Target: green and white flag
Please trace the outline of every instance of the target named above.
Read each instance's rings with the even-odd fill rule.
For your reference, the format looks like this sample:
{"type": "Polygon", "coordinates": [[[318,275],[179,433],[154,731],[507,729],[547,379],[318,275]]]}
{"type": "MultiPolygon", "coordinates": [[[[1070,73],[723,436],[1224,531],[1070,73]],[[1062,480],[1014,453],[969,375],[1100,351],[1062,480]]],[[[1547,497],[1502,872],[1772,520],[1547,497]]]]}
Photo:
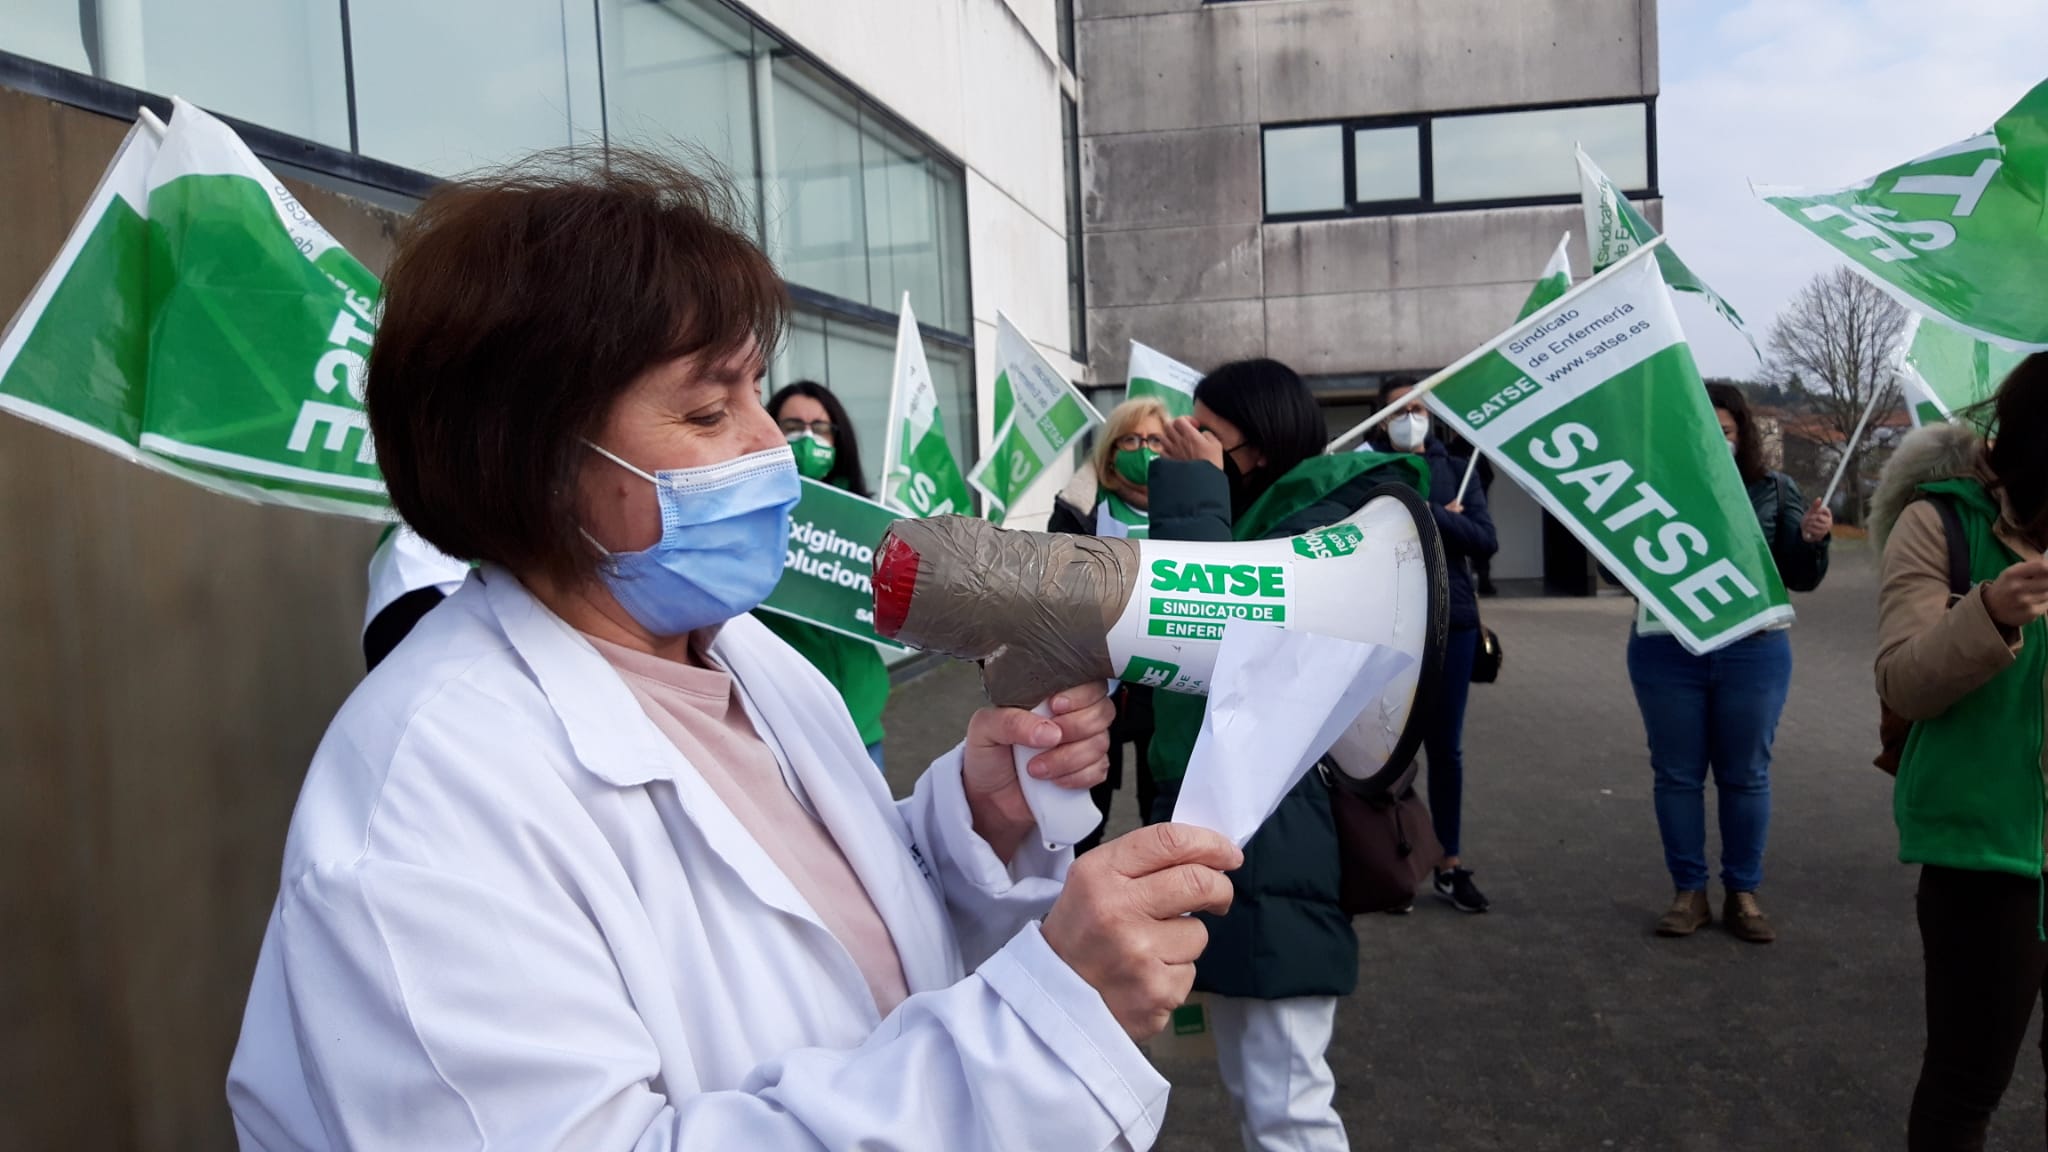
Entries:
{"type": "Polygon", "coordinates": [[[1758,186],[1757,194],[1767,203],[1850,259],[1855,268],[1913,310],[1939,317],[1968,335],[2020,351],[2048,351],[2048,213],[2048,81],[2033,88],[1987,132],[1936,150],[1846,188],[1818,193],[1758,186]]]}
{"type": "Polygon", "coordinates": [[[1568,293],[1572,285],[1568,254],[1570,232],[1565,232],[1518,314],[1517,320],[1525,318],[1568,293]]]}
{"type": "Polygon", "coordinates": [[[996,428],[992,450],[969,475],[968,482],[987,497],[987,517],[999,525],[1019,497],[1090,428],[1102,424],[1102,417],[999,311],[996,350],[997,375],[993,411],[996,428]]]}
{"type": "MultiPolygon", "coordinates": [[[[1604,174],[1581,147],[1576,153],[1582,188],[1582,201],[1588,230],[1587,239],[1593,270],[1596,274],[1617,263],[1659,234],[1613,182],[1604,174]]],[[[1667,284],[1672,289],[1701,295],[1742,335],[1761,361],[1761,355],[1755,340],[1734,308],[1692,271],[1666,243],[1655,258],[1667,284]]]]}
{"type": "Polygon", "coordinates": [[[936,392],[909,297],[905,291],[900,311],[888,429],[885,445],[880,499],[883,505],[914,517],[972,513],[972,499],[945,435],[936,392]]]}
{"type": "Polygon", "coordinates": [[[329,235],[223,123],[178,99],[171,124],[158,136],[149,116],[130,133],[60,253],[0,340],[0,406],[133,460],[243,498],[375,519],[390,518],[362,403],[366,354],[374,332],[379,282],[329,235]]]}
{"type": "Polygon", "coordinates": [[[1708,652],[1793,615],[1783,584],[1712,410],[1652,251],[1637,251],[1527,318],[1436,377],[1433,407],[1555,516],[1694,653],[1708,652]]]}
{"type": "Polygon", "coordinates": [[[801,497],[792,511],[784,574],[761,608],[888,648],[900,650],[903,646],[880,636],[874,631],[872,582],[873,548],[900,516],[897,512],[824,483],[805,478],[801,483],[801,497]]]}
{"type": "Polygon", "coordinates": [[[1136,341],[1131,341],[1127,366],[1127,388],[1126,399],[1153,398],[1160,400],[1166,407],[1170,418],[1192,415],[1194,390],[1202,377],[1201,373],[1136,341]]]}
{"type": "Polygon", "coordinates": [[[1914,314],[1901,336],[1902,355],[1900,377],[1906,388],[1909,405],[1919,423],[1927,422],[1918,411],[1922,403],[1934,406],[1935,420],[1950,420],[1991,398],[2008,373],[2025,359],[2025,355],[2000,348],[1959,331],[1942,322],[1914,314]]]}

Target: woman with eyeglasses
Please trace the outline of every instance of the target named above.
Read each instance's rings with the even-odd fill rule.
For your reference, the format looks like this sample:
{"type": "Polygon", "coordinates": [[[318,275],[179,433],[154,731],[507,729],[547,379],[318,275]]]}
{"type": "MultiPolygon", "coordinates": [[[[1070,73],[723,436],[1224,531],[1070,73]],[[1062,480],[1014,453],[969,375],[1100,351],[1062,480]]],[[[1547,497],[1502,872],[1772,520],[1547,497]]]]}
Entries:
{"type": "MultiPolygon", "coordinates": [[[[876,646],[778,613],[757,611],[755,615],[823,674],[841,696],[854,720],[867,753],[878,769],[883,768],[884,712],[890,690],[888,671],[876,646]]],[[[854,430],[842,403],[826,386],[810,380],[800,380],[783,387],[770,398],[767,408],[794,454],[799,475],[868,498],[854,430]]]]}
{"type": "MultiPolygon", "coordinates": [[[[1092,451],[1088,468],[1081,469],[1055,499],[1048,530],[1072,534],[1143,538],[1150,532],[1148,479],[1151,463],[1161,455],[1169,413],[1162,402],[1153,398],[1128,399],[1112,411],[1092,451]]],[[[1148,820],[1156,792],[1146,763],[1153,726],[1152,691],[1147,688],[1121,684],[1115,697],[1117,710],[1110,732],[1109,777],[1091,791],[1105,822],[1075,847],[1081,854],[1102,841],[1114,794],[1123,784],[1123,750],[1127,745],[1133,749],[1133,774],[1140,818],[1148,820]]]]}

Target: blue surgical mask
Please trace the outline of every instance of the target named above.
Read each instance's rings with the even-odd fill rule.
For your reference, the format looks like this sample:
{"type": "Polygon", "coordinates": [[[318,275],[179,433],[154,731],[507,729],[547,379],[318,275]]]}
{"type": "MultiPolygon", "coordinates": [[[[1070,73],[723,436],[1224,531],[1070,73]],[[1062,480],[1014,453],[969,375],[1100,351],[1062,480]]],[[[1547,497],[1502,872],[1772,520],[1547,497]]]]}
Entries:
{"type": "Polygon", "coordinates": [[[661,538],[642,552],[613,553],[602,577],[615,598],[638,623],[656,636],[675,636],[732,619],[757,607],[775,588],[785,565],[791,511],[800,497],[800,478],[791,452],[785,445],[704,467],[645,472],[592,442],[588,447],[656,486],[662,522],[661,538]]]}

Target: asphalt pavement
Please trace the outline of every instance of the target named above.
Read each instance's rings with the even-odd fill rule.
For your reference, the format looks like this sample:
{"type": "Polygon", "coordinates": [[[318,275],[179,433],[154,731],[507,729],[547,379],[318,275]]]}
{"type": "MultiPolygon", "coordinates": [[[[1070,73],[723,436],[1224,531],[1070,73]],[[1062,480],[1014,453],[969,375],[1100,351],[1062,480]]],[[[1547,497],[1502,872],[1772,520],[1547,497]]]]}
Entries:
{"type": "MultiPolygon", "coordinates": [[[[1913,918],[1914,870],[1897,863],[1889,779],[1873,768],[1877,713],[1870,672],[1874,648],[1875,562],[1865,542],[1840,541],[1824,587],[1796,599],[1794,683],[1776,743],[1772,826],[1760,899],[1781,934],[1772,946],[1743,944],[1715,926],[1685,940],[1658,940],[1650,929],[1671,898],[1654,821],[1646,743],[1623,663],[1631,600],[1496,597],[1482,604],[1507,653],[1499,683],[1474,687],[1466,730],[1465,858],[1495,907],[1474,917],[1424,895],[1412,915],[1360,917],[1360,990],[1341,1004],[1331,1055],[1339,1107],[1356,1150],[1649,1150],[1707,1151],[1900,1149],[1923,1036],[1919,944],[1913,918]]],[[[924,763],[957,740],[980,692],[971,667],[949,664],[900,688],[887,714],[891,781],[901,793],[924,763]]],[[[1241,1146],[1215,1067],[1199,1050],[1159,1046],[1154,1060],[1174,1086],[1161,1150],[1207,1152],[1241,1146]]],[[[2039,1046],[2030,1042],[1993,1129],[1990,1148],[2042,1147],[2044,1086],[2039,1046]]],[[[1111,831],[1134,825],[1135,803],[1120,793],[1111,831]]]]}

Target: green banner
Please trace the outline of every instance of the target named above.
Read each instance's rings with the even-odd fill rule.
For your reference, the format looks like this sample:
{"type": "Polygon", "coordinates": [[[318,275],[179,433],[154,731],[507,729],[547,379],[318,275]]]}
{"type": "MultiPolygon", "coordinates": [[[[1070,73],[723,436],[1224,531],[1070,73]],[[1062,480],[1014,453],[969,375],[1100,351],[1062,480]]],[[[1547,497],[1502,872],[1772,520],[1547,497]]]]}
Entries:
{"type": "Polygon", "coordinates": [[[1936,421],[1953,419],[1991,398],[2004,379],[2026,356],[2000,348],[1961,332],[1937,320],[1916,315],[1908,321],[1908,330],[1900,337],[1904,350],[1901,375],[1917,419],[1921,403],[1933,405],[1936,421]]]}
{"type": "Polygon", "coordinates": [[[1710,651],[1793,615],[1763,534],[1721,434],[1652,250],[1638,251],[1516,325],[1441,375],[1430,406],[1569,528],[1694,653],[1710,651]]]}
{"type": "Polygon", "coordinates": [[[972,513],[972,498],[944,432],[937,395],[908,295],[905,291],[900,312],[890,410],[882,473],[881,503],[912,517],[972,513]]]}
{"type": "Polygon", "coordinates": [[[804,478],[799,503],[792,512],[784,574],[762,608],[889,648],[901,650],[902,646],[878,636],[873,628],[872,552],[891,524],[902,518],[899,513],[826,484],[804,478]]]}
{"type": "Polygon", "coordinates": [[[2044,218],[2044,185],[2048,185],[2048,82],[2042,82],[1985,132],[1906,162],[1844,189],[1810,194],[1791,189],[1757,188],[1764,201],[1850,259],[1856,268],[1917,312],[1941,317],[1970,336],[2024,351],[2048,350],[2048,218],[2044,218]]]}
{"type": "Polygon", "coordinates": [[[1000,525],[1018,498],[1090,428],[1100,424],[1103,419],[1002,314],[998,313],[994,407],[995,435],[993,448],[968,477],[968,481],[987,498],[987,517],[1000,525]]]}
{"type": "Polygon", "coordinates": [[[0,340],[0,406],[145,464],[248,499],[375,519],[390,518],[362,403],[367,349],[374,334],[379,282],[330,236],[224,124],[182,101],[174,101],[173,122],[162,130],[147,119],[132,130],[58,257],[0,340]]]}
{"type": "Polygon", "coordinates": [[[1192,416],[1195,388],[1202,377],[1201,373],[1136,341],[1132,340],[1127,365],[1127,399],[1148,398],[1158,399],[1166,406],[1169,417],[1192,416]]]}
{"type": "MultiPolygon", "coordinates": [[[[1582,203],[1587,223],[1589,252],[1595,274],[1619,262],[1658,234],[1648,221],[1581,148],[1576,152],[1582,187],[1582,203]]],[[[1668,287],[1704,297],[1747,342],[1761,361],[1756,341],[1734,308],[1692,271],[1667,243],[1658,250],[1657,263],[1668,287]]]]}
{"type": "Polygon", "coordinates": [[[1565,232],[1518,314],[1517,320],[1526,318],[1569,292],[1572,284],[1568,254],[1570,232],[1565,232]]]}

